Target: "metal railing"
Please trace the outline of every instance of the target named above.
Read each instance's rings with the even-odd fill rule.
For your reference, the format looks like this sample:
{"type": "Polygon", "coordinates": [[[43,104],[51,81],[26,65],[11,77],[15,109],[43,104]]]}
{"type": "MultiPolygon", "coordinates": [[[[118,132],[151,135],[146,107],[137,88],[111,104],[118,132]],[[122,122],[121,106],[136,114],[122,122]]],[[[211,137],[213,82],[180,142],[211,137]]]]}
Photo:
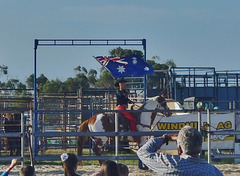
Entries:
{"type": "MultiPolygon", "coordinates": [[[[119,160],[138,160],[138,156],[119,156],[119,148],[118,137],[121,136],[162,136],[167,131],[153,131],[145,132],[147,131],[142,132],[136,131],[138,132],[119,132],[118,129],[118,113],[121,112],[125,112],[126,110],[94,110],[94,113],[105,112],[111,112],[115,113],[115,131],[111,132],[38,132],[36,128],[37,128],[38,125],[36,121],[36,117],[34,118],[33,116],[33,120],[32,147],[33,151],[37,151],[36,148],[36,142],[37,138],[42,137],[69,137],[73,136],[77,137],[82,136],[115,136],[115,156],[78,156],[79,161],[80,160],[102,160],[106,159],[119,160]]],[[[59,156],[54,155],[50,155],[46,156],[36,154],[39,152],[35,152],[34,159],[39,161],[44,160],[52,161],[55,160],[59,160],[59,156]]],[[[60,110],[52,111],[39,110],[35,111],[36,114],[49,113],[60,113],[64,112],[60,110]]],[[[163,110],[142,110],[138,112],[164,112],[163,110]]],[[[76,113],[77,112],[84,112],[84,110],[74,110],[70,112],[72,112],[76,113]]],[[[129,112],[137,112],[139,111],[137,110],[127,110],[129,112]]],[[[168,133],[174,132],[172,131],[168,131],[168,133]]]]}
{"type": "MultiPolygon", "coordinates": [[[[213,154],[211,151],[211,135],[240,135],[240,131],[212,131],[211,128],[211,114],[209,108],[207,111],[208,130],[208,163],[211,163],[211,160],[212,158],[217,159],[235,158],[235,159],[239,158],[240,160],[240,154],[213,154]]],[[[236,118],[236,114],[235,117],[236,118]]],[[[236,119],[234,120],[236,121],[236,119]]]]}
{"type": "MultiPolygon", "coordinates": [[[[166,131],[132,132],[119,132],[117,127],[114,132],[39,132],[36,130],[37,126],[36,127],[37,123],[35,122],[36,118],[35,119],[31,112],[32,121],[33,119],[32,142],[32,148],[34,152],[36,149],[35,142],[38,137],[59,137],[76,136],[74,137],[83,136],[115,136],[115,156],[80,156],[79,159],[82,160],[96,160],[100,159],[127,160],[136,160],[139,158],[136,156],[119,156],[118,150],[119,152],[118,136],[160,136],[166,133],[176,133],[176,131],[166,131]]],[[[0,137],[21,137],[21,156],[17,158],[24,163],[25,151],[24,152],[25,146],[25,132],[24,115],[21,111],[21,133],[0,133],[0,137]]],[[[208,127],[207,131],[208,139],[211,139],[211,135],[240,135],[240,131],[213,131],[211,125],[211,111],[207,109],[207,121],[208,127]]],[[[212,158],[218,159],[223,158],[240,158],[240,154],[211,154],[211,140],[208,140],[208,161],[210,164],[212,158]]],[[[59,156],[53,155],[43,156],[45,155],[39,155],[35,154],[34,159],[39,161],[43,160],[47,160],[51,161],[54,160],[59,159],[59,156]]],[[[118,116],[116,112],[120,112],[121,111],[106,110],[106,112],[115,112],[115,126],[118,127],[118,116]]],[[[12,156],[4,157],[0,156],[0,161],[8,161],[16,157],[12,156]]],[[[198,130],[201,130],[201,112],[198,112],[198,130]]],[[[58,113],[61,111],[57,111],[45,112],[40,110],[34,113],[58,113]]],[[[153,112],[164,112],[159,110],[152,111],[153,112]]],[[[184,112],[179,110],[174,112],[184,112]]],[[[8,112],[4,111],[3,114],[8,112]]],[[[130,112],[132,111],[127,110],[130,112]]],[[[133,111],[136,112],[136,110],[133,111]]],[[[146,111],[149,112],[151,111],[146,111]]],[[[183,111],[186,112],[188,111],[183,111]]],[[[218,111],[213,111],[216,112],[218,111]]]]}

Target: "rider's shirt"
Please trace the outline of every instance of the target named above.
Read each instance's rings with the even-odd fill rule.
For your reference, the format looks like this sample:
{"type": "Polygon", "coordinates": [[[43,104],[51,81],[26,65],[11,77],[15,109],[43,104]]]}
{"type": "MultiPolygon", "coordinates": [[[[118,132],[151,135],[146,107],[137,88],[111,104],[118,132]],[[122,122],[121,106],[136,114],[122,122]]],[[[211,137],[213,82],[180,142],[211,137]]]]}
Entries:
{"type": "Polygon", "coordinates": [[[121,90],[118,89],[116,92],[117,101],[117,105],[121,105],[119,106],[123,105],[127,106],[130,101],[131,103],[131,100],[129,100],[128,95],[128,93],[125,89],[121,90]]]}

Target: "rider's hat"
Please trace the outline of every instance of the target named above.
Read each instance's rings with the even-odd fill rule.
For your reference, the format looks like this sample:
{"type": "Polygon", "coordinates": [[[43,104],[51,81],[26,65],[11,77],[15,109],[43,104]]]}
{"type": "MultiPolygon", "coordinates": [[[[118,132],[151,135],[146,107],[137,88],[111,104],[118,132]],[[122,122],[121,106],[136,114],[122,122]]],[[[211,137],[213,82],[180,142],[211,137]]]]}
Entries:
{"type": "Polygon", "coordinates": [[[120,78],[118,81],[118,83],[127,82],[124,78],[120,78]]]}
{"type": "Polygon", "coordinates": [[[124,78],[120,78],[120,80],[119,78],[115,84],[115,87],[119,87],[119,83],[127,82],[124,78]]]}

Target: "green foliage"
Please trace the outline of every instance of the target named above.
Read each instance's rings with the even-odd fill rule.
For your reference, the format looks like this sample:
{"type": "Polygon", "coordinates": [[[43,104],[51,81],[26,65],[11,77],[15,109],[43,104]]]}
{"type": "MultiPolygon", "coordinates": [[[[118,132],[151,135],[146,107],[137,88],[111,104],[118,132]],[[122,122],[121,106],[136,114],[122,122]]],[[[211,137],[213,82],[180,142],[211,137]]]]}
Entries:
{"type": "Polygon", "coordinates": [[[111,56],[118,57],[124,57],[129,55],[133,55],[133,54],[138,56],[142,58],[144,57],[143,52],[139,50],[121,49],[123,48],[119,47],[114,49],[113,49],[109,51],[109,53],[111,56]]]}
{"type": "Polygon", "coordinates": [[[97,81],[97,71],[93,69],[90,69],[88,73],[87,69],[85,73],[87,74],[88,84],[89,82],[89,87],[92,87],[92,89],[95,85],[97,81]]]}
{"type": "Polygon", "coordinates": [[[111,74],[111,73],[106,70],[104,70],[100,76],[100,77],[97,82],[96,81],[95,87],[99,88],[114,89],[114,84],[115,80],[111,74]]]}
{"type": "Polygon", "coordinates": [[[8,67],[4,65],[0,65],[0,73],[7,74],[8,72],[8,67]]]}
{"type": "Polygon", "coordinates": [[[76,78],[76,83],[80,89],[80,87],[83,89],[88,89],[89,87],[88,79],[86,75],[83,73],[79,73],[78,75],[77,73],[75,80],[76,78]]]}
{"type": "Polygon", "coordinates": [[[176,65],[172,59],[171,59],[167,60],[167,62],[165,64],[170,67],[176,67],[176,65]]]}
{"type": "Polygon", "coordinates": [[[153,74],[148,75],[147,83],[148,89],[161,89],[166,87],[166,85],[163,85],[167,83],[166,81],[167,73],[163,71],[165,71],[169,69],[169,67],[175,66],[176,68],[176,65],[173,60],[167,60],[167,62],[161,64],[155,61],[160,60],[160,57],[158,56],[153,56],[151,60],[147,60],[147,63],[151,65],[155,71],[155,73],[153,74]],[[156,72],[157,70],[162,71],[160,72],[156,72]]]}
{"type": "Polygon", "coordinates": [[[43,75],[45,74],[42,74],[37,78],[37,82],[38,86],[43,85],[48,81],[48,78],[43,75]]]}
{"type": "Polygon", "coordinates": [[[63,84],[64,84],[65,91],[68,92],[77,92],[78,88],[79,88],[76,82],[76,79],[74,78],[70,78],[72,77],[68,78],[63,84]]]}
{"type": "MultiPolygon", "coordinates": [[[[44,74],[41,74],[37,79],[37,86],[40,87],[38,86],[42,87],[48,80],[47,76],[46,78],[44,74]]],[[[26,79],[25,83],[26,81],[27,86],[29,89],[33,89],[34,87],[34,74],[32,74],[26,79]]]]}
{"type": "Polygon", "coordinates": [[[54,80],[50,80],[52,81],[47,80],[45,83],[46,84],[40,84],[39,86],[39,90],[40,92],[51,93],[61,93],[64,88],[63,83],[58,79],[54,80]]]}
{"type": "Polygon", "coordinates": [[[34,74],[32,74],[26,79],[25,83],[26,81],[27,86],[29,89],[33,89],[34,87],[34,74]]]}

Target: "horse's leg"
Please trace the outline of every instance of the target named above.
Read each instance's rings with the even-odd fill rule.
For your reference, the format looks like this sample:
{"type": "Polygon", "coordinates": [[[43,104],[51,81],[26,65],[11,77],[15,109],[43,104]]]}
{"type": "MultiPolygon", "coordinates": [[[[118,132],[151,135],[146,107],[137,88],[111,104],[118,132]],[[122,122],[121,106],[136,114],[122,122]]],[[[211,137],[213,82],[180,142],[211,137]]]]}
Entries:
{"type": "MultiPolygon", "coordinates": [[[[79,136],[77,142],[78,143],[77,148],[77,154],[78,156],[82,156],[82,153],[84,145],[88,139],[88,136],[79,136]]],[[[78,132],[87,132],[89,130],[88,127],[88,120],[87,120],[83,122],[80,126],[78,130],[78,132]]],[[[82,161],[79,161],[79,164],[82,165],[83,165],[82,161]]]]}
{"type": "MultiPolygon", "coordinates": [[[[101,156],[101,149],[103,145],[103,140],[100,138],[95,138],[94,140],[95,144],[93,150],[96,156],[101,156]]],[[[100,165],[103,165],[101,164],[105,161],[103,160],[98,160],[100,165]]]]}
{"type": "MultiPolygon", "coordinates": [[[[78,140],[77,143],[78,141],[77,150],[77,154],[78,156],[82,156],[83,149],[84,145],[87,141],[88,140],[88,136],[81,136],[77,138],[79,139],[78,140]]],[[[82,161],[80,159],[79,164],[79,165],[83,165],[82,161]]]]}

